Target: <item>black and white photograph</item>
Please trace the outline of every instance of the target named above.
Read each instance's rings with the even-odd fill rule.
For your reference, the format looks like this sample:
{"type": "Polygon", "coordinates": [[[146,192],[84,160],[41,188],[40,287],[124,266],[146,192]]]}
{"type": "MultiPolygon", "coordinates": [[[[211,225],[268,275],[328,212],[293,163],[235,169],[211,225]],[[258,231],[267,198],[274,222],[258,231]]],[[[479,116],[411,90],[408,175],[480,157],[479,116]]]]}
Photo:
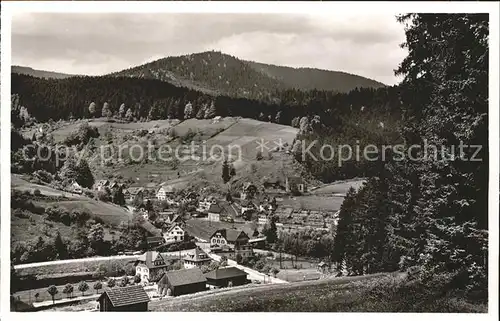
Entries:
{"type": "Polygon", "coordinates": [[[131,2],[115,2],[97,12],[95,3],[63,4],[56,10],[2,2],[2,24],[7,16],[10,29],[2,31],[2,87],[7,81],[11,92],[2,91],[2,117],[10,113],[10,127],[2,118],[2,160],[11,170],[0,175],[9,189],[2,192],[2,301],[9,300],[10,312],[185,312],[408,312],[473,314],[479,317],[498,313],[498,23],[498,4],[478,3],[458,11],[452,2],[436,11],[385,5],[385,11],[368,3],[337,10],[334,3],[302,5],[272,12],[263,4],[246,3],[233,13],[205,3],[206,12],[169,10],[173,5],[146,12],[124,11],[131,2]]]}

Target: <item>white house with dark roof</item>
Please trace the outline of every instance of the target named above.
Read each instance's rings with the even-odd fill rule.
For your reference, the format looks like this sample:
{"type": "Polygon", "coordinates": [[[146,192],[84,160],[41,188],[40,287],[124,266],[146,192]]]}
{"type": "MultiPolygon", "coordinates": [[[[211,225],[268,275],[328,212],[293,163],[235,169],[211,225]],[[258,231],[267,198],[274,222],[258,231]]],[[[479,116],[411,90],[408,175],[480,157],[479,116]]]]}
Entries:
{"type": "Polygon", "coordinates": [[[155,280],[158,276],[158,275],[167,270],[167,266],[166,262],[163,257],[159,252],[153,251],[148,251],[139,257],[136,262],[136,274],[141,275],[141,282],[149,284],[150,280],[155,280]]]}
{"type": "Polygon", "coordinates": [[[180,225],[181,224],[173,224],[163,235],[164,238],[166,243],[180,242],[184,240],[185,232],[180,225]]]}
{"type": "Polygon", "coordinates": [[[209,221],[220,221],[220,217],[222,213],[223,210],[222,209],[218,204],[212,204],[209,209],[208,212],[208,217],[209,221]]]}
{"type": "Polygon", "coordinates": [[[256,205],[252,202],[249,200],[243,200],[241,203],[241,214],[245,214],[248,211],[253,211],[257,209],[256,205]]]}
{"type": "Polygon", "coordinates": [[[162,186],[158,189],[156,193],[156,197],[158,201],[163,201],[167,200],[168,196],[173,194],[174,193],[174,189],[172,186],[168,185],[164,186],[162,186]]]}
{"type": "Polygon", "coordinates": [[[110,181],[108,180],[99,180],[94,183],[94,189],[98,191],[102,191],[107,187],[109,187],[110,183],[110,181]]]}
{"type": "Polygon", "coordinates": [[[200,268],[205,265],[208,265],[212,261],[208,254],[198,247],[194,250],[194,252],[193,253],[189,253],[185,256],[183,260],[184,262],[184,266],[186,269],[193,268],[197,267],[200,268]]]}

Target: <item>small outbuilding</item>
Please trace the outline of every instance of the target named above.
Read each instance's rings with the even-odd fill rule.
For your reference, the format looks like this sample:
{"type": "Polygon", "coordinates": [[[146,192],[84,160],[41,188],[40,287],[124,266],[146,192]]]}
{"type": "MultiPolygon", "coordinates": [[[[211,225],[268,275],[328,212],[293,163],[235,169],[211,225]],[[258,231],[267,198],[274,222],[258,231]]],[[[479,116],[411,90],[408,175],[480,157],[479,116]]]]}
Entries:
{"type": "Polygon", "coordinates": [[[199,268],[195,267],[194,268],[178,270],[168,271],[164,273],[159,277],[157,282],[158,292],[159,295],[169,295],[176,296],[194,293],[206,290],[206,286],[207,280],[199,268]]]}
{"type": "Polygon", "coordinates": [[[204,275],[207,279],[207,283],[211,286],[218,287],[227,287],[243,285],[248,283],[247,277],[247,273],[235,267],[229,267],[225,268],[220,268],[209,272],[204,275]]]}
{"type": "Polygon", "coordinates": [[[98,299],[100,312],[111,312],[122,311],[131,312],[136,311],[141,312],[148,311],[148,303],[150,299],[148,295],[141,285],[135,286],[119,287],[106,290],[98,299]]]}

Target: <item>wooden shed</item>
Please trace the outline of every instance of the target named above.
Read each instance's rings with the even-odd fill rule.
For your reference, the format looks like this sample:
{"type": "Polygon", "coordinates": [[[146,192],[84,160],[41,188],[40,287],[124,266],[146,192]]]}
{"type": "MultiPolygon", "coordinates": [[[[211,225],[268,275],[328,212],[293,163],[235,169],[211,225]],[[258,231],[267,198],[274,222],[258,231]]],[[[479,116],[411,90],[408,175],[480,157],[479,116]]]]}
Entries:
{"type": "Polygon", "coordinates": [[[223,287],[243,285],[248,283],[247,278],[247,273],[235,267],[228,267],[226,268],[220,268],[209,272],[205,274],[205,276],[209,285],[217,287],[223,287]]]}
{"type": "Polygon", "coordinates": [[[124,311],[130,312],[135,311],[148,311],[148,303],[150,299],[143,287],[139,285],[135,286],[119,287],[106,290],[98,299],[99,305],[99,311],[103,312],[124,311]]]}
{"type": "Polygon", "coordinates": [[[167,295],[169,288],[171,296],[177,296],[181,295],[194,293],[206,290],[206,286],[207,280],[199,268],[195,267],[196,268],[184,269],[180,270],[168,271],[164,273],[160,277],[157,282],[158,290],[159,295],[167,295]]]}

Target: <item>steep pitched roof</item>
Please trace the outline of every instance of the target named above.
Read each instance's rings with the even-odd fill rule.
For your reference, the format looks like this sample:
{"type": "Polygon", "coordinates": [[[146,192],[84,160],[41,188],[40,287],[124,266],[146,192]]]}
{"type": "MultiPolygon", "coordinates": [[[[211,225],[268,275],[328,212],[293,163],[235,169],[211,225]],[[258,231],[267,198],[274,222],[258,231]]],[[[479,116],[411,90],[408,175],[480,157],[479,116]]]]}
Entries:
{"type": "Polygon", "coordinates": [[[221,233],[221,234],[226,240],[230,242],[234,242],[239,238],[241,234],[243,234],[248,237],[248,235],[246,235],[246,233],[240,230],[230,229],[218,229],[220,230],[216,230],[211,236],[212,237],[217,233],[221,233]]]}
{"type": "Polygon", "coordinates": [[[157,193],[161,190],[165,191],[165,193],[173,193],[174,189],[171,185],[164,185],[160,187],[157,191],[157,193]]]}
{"type": "Polygon", "coordinates": [[[208,212],[212,213],[216,213],[220,214],[222,211],[221,207],[220,206],[216,204],[212,204],[209,209],[208,212]]]}
{"type": "Polygon", "coordinates": [[[288,178],[287,176],[288,183],[291,184],[304,184],[304,181],[302,177],[298,176],[289,176],[288,178]]]}
{"type": "Polygon", "coordinates": [[[144,192],[144,188],[142,187],[130,187],[126,190],[132,195],[136,195],[140,192],[144,192]]]}
{"type": "Polygon", "coordinates": [[[171,226],[167,231],[167,233],[170,233],[175,227],[179,227],[182,231],[182,228],[177,224],[175,224],[171,226]]]}
{"type": "Polygon", "coordinates": [[[244,200],[241,202],[241,206],[246,207],[254,207],[255,205],[254,203],[249,200],[244,200]]]}
{"type": "Polygon", "coordinates": [[[180,286],[190,284],[198,283],[207,281],[205,277],[199,268],[193,268],[189,269],[186,269],[170,271],[166,271],[165,275],[168,279],[171,285],[176,286],[180,286]]]}
{"type": "Polygon", "coordinates": [[[244,182],[243,189],[245,191],[246,191],[250,188],[252,188],[257,189],[255,185],[256,184],[254,184],[250,182],[246,182],[245,184],[244,182]]]}
{"type": "Polygon", "coordinates": [[[226,268],[222,268],[214,270],[209,272],[204,275],[207,279],[217,279],[217,280],[236,277],[249,275],[245,272],[235,267],[228,267],[226,268]]]}
{"type": "Polygon", "coordinates": [[[142,286],[139,285],[135,286],[119,287],[108,289],[99,297],[98,302],[104,294],[110,299],[111,303],[114,307],[117,307],[129,305],[141,303],[145,303],[151,301],[148,295],[142,286]]]}
{"type": "Polygon", "coordinates": [[[211,259],[203,250],[198,247],[197,247],[194,252],[193,254],[189,253],[186,256],[185,260],[197,262],[210,261],[211,259]]]}
{"type": "Polygon", "coordinates": [[[165,261],[163,257],[159,252],[153,251],[149,251],[141,255],[138,259],[138,261],[143,263],[149,268],[156,268],[165,267],[167,266],[165,261]],[[164,264],[158,265],[154,265],[154,262],[158,259],[159,259],[163,260],[164,264]]]}

